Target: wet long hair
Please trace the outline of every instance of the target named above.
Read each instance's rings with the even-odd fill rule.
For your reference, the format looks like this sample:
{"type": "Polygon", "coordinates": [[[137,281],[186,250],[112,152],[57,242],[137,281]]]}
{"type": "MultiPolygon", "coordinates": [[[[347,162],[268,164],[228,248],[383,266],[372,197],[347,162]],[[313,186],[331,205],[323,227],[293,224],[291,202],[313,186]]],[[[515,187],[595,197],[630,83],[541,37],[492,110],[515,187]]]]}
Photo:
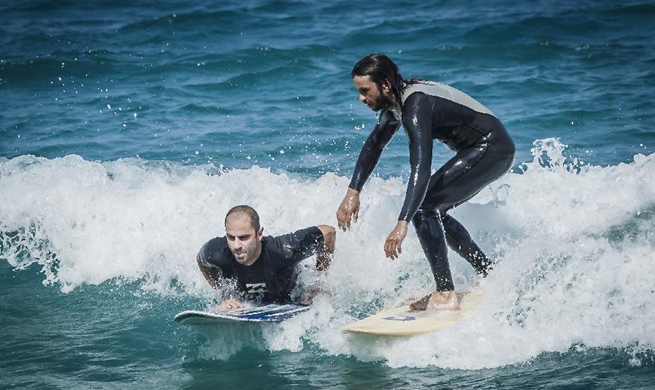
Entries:
{"type": "Polygon", "coordinates": [[[243,213],[249,216],[251,223],[251,225],[256,232],[258,232],[260,228],[260,221],[258,213],[251,206],[245,205],[238,205],[230,209],[226,215],[225,220],[225,225],[227,225],[227,221],[229,216],[235,213],[243,213]]]}
{"type": "Polygon", "coordinates": [[[395,97],[396,102],[402,106],[402,99],[401,94],[405,82],[400,73],[397,66],[390,58],[383,54],[379,53],[374,53],[366,56],[357,63],[352,70],[351,77],[360,76],[369,76],[372,82],[376,84],[381,92],[383,89],[384,82],[389,82],[393,96],[395,97]]]}

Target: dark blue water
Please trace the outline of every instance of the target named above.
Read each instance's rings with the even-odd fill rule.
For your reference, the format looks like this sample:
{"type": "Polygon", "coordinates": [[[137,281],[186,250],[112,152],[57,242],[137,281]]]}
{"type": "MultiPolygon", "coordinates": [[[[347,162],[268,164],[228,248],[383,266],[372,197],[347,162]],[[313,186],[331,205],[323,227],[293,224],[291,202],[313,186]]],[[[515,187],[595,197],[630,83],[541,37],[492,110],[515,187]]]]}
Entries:
{"type": "MultiPolygon", "coordinates": [[[[642,1],[531,2],[400,2],[234,1],[212,4],[194,1],[37,1],[0,4],[0,330],[0,389],[117,388],[386,388],[649,389],[655,381],[654,344],[655,153],[655,87],[654,4],[642,1]],[[362,196],[361,221],[351,232],[340,234],[334,262],[325,282],[332,294],[319,298],[310,312],[279,326],[197,330],[171,322],[179,310],[207,308],[213,298],[193,259],[206,240],[222,233],[223,214],[234,204],[249,203],[259,211],[268,235],[318,223],[336,224],[334,215],[347,186],[361,145],[376,121],[375,114],[358,102],[349,74],[355,62],[371,52],[384,52],[397,62],[403,75],[444,82],[467,92],[497,113],[515,139],[518,151],[513,171],[454,212],[488,253],[501,263],[482,286],[487,298],[477,316],[453,329],[410,339],[377,339],[352,337],[339,332],[345,323],[431,290],[433,281],[413,231],[407,238],[400,261],[385,260],[381,247],[402,205],[408,169],[407,141],[401,133],[391,142],[362,196]]],[[[451,261],[457,289],[465,290],[478,282],[469,266],[453,253],[451,261]]],[[[437,146],[433,164],[444,163],[452,154],[437,146]]]]}

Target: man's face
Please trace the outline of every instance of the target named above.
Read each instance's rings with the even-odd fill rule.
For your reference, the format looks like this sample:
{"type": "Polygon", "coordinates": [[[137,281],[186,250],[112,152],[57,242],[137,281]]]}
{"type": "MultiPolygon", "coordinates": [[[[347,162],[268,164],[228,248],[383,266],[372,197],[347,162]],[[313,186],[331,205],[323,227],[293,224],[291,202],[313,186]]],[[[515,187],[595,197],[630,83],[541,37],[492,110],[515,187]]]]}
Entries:
{"type": "Polygon", "coordinates": [[[370,76],[366,75],[366,76],[353,76],[353,82],[359,94],[359,101],[365,104],[374,111],[377,111],[381,109],[391,109],[394,103],[394,99],[387,82],[383,85],[383,89],[378,88],[377,84],[370,80],[370,76]]]}
{"type": "Polygon", "coordinates": [[[263,227],[256,232],[251,225],[250,217],[246,213],[237,212],[230,215],[226,221],[226,235],[229,248],[235,257],[238,263],[248,266],[252,265],[258,258],[261,252],[261,243],[263,236],[263,227]]]}

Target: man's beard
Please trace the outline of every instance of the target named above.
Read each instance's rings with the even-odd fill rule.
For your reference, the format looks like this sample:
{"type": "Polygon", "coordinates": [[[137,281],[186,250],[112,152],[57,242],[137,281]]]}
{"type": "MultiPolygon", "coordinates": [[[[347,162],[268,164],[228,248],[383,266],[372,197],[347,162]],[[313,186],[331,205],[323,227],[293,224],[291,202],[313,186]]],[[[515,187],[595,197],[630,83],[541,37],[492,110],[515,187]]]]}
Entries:
{"type": "Polygon", "coordinates": [[[383,92],[379,97],[374,103],[371,109],[375,111],[378,111],[382,109],[392,109],[394,105],[394,101],[391,97],[390,93],[383,92]]]}

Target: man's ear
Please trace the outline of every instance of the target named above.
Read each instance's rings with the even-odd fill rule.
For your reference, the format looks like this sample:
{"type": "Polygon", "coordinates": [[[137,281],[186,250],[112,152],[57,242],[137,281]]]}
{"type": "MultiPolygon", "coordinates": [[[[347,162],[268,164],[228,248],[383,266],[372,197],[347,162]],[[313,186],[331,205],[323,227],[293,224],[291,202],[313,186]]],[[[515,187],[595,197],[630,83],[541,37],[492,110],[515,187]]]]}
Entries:
{"type": "Polygon", "coordinates": [[[391,85],[389,81],[387,80],[385,80],[382,85],[385,92],[390,92],[391,90],[391,85]]]}
{"type": "Polygon", "coordinates": [[[260,228],[257,232],[257,239],[258,241],[262,241],[263,237],[263,233],[264,229],[265,228],[261,227],[260,228]]]}

